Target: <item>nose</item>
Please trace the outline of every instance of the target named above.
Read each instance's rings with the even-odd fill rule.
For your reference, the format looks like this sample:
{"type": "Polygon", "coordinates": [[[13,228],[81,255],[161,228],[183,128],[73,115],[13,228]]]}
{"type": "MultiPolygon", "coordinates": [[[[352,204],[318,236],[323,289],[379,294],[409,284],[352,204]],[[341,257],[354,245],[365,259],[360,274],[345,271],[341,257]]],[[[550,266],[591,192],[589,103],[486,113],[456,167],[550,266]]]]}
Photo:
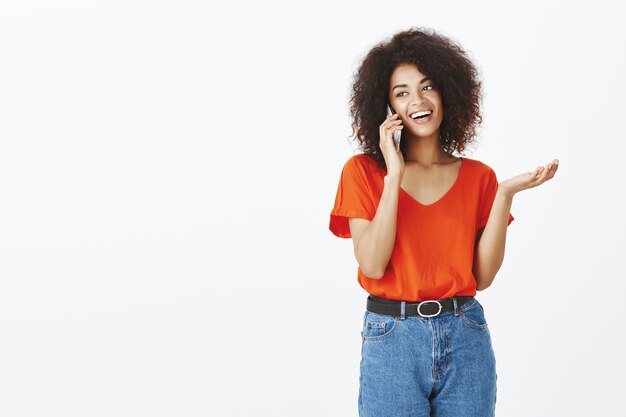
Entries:
{"type": "Polygon", "coordinates": [[[425,102],[425,97],[419,93],[416,95],[411,97],[413,98],[410,101],[409,106],[413,105],[414,104],[418,106],[423,103],[425,102]]]}

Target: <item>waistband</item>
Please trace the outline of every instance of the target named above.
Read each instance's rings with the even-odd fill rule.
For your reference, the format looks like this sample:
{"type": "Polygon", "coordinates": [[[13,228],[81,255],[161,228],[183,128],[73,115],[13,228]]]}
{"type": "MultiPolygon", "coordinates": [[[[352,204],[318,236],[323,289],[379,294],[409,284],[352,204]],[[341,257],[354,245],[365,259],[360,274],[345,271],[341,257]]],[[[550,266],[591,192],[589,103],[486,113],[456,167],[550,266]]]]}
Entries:
{"type": "Polygon", "coordinates": [[[387,299],[375,296],[370,294],[367,299],[366,309],[371,312],[388,315],[401,317],[408,316],[435,317],[444,312],[454,310],[456,305],[456,309],[475,298],[472,296],[459,296],[436,300],[426,300],[419,302],[410,302],[387,299]]]}

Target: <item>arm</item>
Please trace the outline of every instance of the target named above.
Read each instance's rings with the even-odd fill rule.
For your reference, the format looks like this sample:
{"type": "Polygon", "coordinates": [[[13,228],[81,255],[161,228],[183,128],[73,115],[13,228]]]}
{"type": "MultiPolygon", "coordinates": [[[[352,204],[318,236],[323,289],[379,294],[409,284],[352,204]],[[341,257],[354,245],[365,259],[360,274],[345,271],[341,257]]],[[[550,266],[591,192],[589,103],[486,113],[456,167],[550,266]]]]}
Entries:
{"type": "Polygon", "coordinates": [[[355,256],[363,272],[368,278],[379,279],[383,277],[392,253],[396,236],[397,214],[400,183],[400,177],[388,174],[384,179],[384,187],[376,213],[371,221],[358,218],[350,218],[349,223],[353,240],[355,256]]]}
{"type": "Polygon", "coordinates": [[[499,184],[486,226],[478,233],[474,256],[473,271],[477,284],[477,290],[482,291],[491,285],[503,261],[504,256],[507,227],[513,196],[518,192],[538,186],[553,178],[558,167],[558,160],[554,159],[545,169],[542,165],[533,171],[520,174],[504,181],[499,184]]]}
{"type": "Polygon", "coordinates": [[[479,230],[475,247],[473,269],[473,273],[477,283],[477,290],[482,291],[490,286],[502,264],[504,258],[506,237],[509,216],[512,204],[512,196],[507,195],[505,191],[499,188],[496,194],[489,216],[486,226],[479,230]]]}

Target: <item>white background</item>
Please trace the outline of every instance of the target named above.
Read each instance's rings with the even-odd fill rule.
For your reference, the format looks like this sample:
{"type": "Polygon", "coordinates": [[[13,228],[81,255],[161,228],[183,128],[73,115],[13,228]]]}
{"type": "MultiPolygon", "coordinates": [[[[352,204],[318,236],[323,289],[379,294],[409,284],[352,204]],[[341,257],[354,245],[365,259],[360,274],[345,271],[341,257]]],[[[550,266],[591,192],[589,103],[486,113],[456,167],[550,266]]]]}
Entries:
{"type": "Polygon", "coordinates": [[[477,150],[466,155],[491,165],[501,181],[559,158],[560,165],[554,180],[514,196],[505,260],[492,287],[476,295],[485,309],[498,362],[498,416],[626,416],[623,376],[626,371],[624,324],[626,317],[624,183],[626,69],[624,7],[617,2],[425,2],[419,1],[237,2],[215,5],[202,1],[11,1],[0,7],[0,416],[357,416],[361,321],[367,296],[356,280],[357,265],[350,240],[336,238],[327,227],[343,163],[358,150],[350,141],[349,87],[362,56],[376,43],[413,26],[430,27],[460,43],[478,63],[485,86],[484,121],[477,150]]]}

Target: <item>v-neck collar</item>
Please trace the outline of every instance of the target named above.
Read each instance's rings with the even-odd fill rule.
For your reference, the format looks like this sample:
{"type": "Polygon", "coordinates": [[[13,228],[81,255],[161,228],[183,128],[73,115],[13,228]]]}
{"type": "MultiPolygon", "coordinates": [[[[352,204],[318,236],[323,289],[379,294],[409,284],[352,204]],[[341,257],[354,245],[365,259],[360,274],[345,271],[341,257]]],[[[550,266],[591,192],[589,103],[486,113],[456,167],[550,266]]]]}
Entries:
{"type": "Polygon", "coordinates": [[[461,161],[461,166],[457,175],[457,177],[451,187],[447,190],[445,194],[433,203],[426,205],[420,202],[414,198],[400,186],[400,192],[407,196],[411,200],[417,204],[423,207],[431,207],[439,203],[455,190],[459,184],[461,176],[463,175],[464,169],[466,162],[465,158],[460,157],[461,161]]]}

